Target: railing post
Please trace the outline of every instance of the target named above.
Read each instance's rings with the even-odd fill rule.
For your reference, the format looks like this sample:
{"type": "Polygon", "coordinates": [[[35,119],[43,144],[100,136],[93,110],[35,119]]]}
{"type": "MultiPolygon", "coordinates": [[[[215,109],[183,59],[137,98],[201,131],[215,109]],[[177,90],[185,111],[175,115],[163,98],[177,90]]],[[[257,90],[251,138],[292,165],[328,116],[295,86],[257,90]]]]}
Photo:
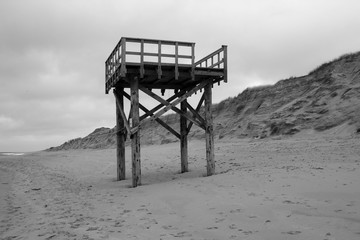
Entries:
{"type": "Polygon", "coordinates": [[[120,75],[121,77],[125,77],[126,75],[126,38],[122,38],[121,43],[121,60],[120,65],[121,63],[120,75]]]}
{"type": "Polygon", "coordinates": [[[223,55],[224,63],[224,82],[227,83],[227,46],[225,45],[222,46],[224,53],[224,57],[223,55]]]}
{"type": "Polygon", "coordinates": [[[140,78],[144,78],[144,71],[145,73],[144,66],[144,40],[142,39],[141,38],[140,54],[140,78]]]}
{"type": "Polygon", "coordinates": [[[161,63],[161,41],[158,41],[158,79],[161,79],[162,74],[161,63]]]}
{"type": "Polygon", "coordinates": [[[175,45],[175,80],[178,80],[179,75],[178,64],[178,42],[176,42],[175,45]]]}
{"type": "Polygon", "coordinates": [[[191,72],[192,70],[191,75],[193,82],[195,79],[195,45],[196,44],[192,43],[191,48],[191,57],[192,55],[191,63],[192,67],[191,72]]]}
{"type": "Polygon", "coordinates": [[[107,88],[108,76],[108,64],[106,60],[105,62],[105,94],[108,94],[108,88],[107,90],[108,86],[107,88]]]}

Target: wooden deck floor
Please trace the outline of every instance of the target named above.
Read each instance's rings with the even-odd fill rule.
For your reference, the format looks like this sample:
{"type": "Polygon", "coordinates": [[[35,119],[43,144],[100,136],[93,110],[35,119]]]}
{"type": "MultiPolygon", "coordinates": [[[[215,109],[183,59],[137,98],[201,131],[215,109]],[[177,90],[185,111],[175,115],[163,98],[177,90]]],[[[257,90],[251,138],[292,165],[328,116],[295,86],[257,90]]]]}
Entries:
{"type": "MultiPolygon", "coordinates": [[[[144,77],[139,79],[139,82],[142,86],[154,89],[181,89],[195,85],[206,79],[213,79],[214,83],[224,80],[224,69],[215,68],[197,67],[193,69],[192,65],[188,64],[178,64],[178,70],[179,74],[177,79],[175,79],[175,64],[162,63],[161,68],[161,75],[158,71],[158,65],[155,63],[144,63],[143,67],[144,69],[144,77]]],[[[126,63],[126,75],[121,77],[121,66],[118,67],[113,75],[106,81],[106,93],[113,87],[119,87],[130,88],[130,81],[135,77],[139,77],[141,67],[139,63],[126,63]]]]}

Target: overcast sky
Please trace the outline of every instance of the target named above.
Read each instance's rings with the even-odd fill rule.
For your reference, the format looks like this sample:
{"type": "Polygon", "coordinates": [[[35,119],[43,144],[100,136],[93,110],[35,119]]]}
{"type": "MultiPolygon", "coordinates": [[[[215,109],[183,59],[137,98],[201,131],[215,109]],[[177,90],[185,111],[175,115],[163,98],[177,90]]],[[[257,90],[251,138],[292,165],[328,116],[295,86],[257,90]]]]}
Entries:
{"type": "Polygon", "coordinates": [[[229,65],[229,82],[214,89],[214,102],[218,102],[230,96],[235,96],[248,87],[266,84],[273,84],[279,80],[293,76],[304,75],[317,66],[343,54],[360,50],[360,0],[207,0],[142,0],[60,0],[0,0],[0,151],[30,151],[39,150],[58,145],[72,138],[83,137],[99,127],[113,127],[115,123],[114,95],[104,95],[104,62],[120,38],[124,36],[196,42],[196,59],[200,59],[223,45],[228,45],[229,65]]]}

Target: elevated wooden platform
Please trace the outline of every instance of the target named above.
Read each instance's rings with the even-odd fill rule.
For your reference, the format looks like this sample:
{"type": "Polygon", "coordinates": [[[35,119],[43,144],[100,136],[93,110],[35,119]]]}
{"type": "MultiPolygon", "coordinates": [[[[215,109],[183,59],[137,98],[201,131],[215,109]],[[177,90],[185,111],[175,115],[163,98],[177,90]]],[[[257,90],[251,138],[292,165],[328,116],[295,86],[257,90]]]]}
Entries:
{"type": "Polygon", "coordinates": [[[107,95],[112,88],[116,99],[117,133],[117,180],[125,180],[125,141],[130,134],[132,154],[132,185],[135,187],[141,184],[140,149],[140,132],[141,126],[147,118],[157,121],[162,126],[180,140],[181,162],[181,172],[188,172],[187,137],[194,124],[205,130],[206,146],[207,175],[212,175],[215,171],[213,125],[211,108],[212,100],[212,88],[214,83],[227,82],[227,46],[223,46],[207,56],[195,62],[195,43],[174,41],[131,38],[121,38],[105,63],[105,91],[107,95]],[[180,115],[180,132],[178,132],[159,118],[170,109],[180,115]],[[158,101],[158,105],[149,110],[139,102],[139,90],[158,101]],[[199,90],[205,90],[196,107],[192,107],[186,99],[199,90]],[[161,89],[162,94],[166,89],[173,89],[175,94],[166,100],[152,91],[152,89],[161,89]],[[127,117],[124,111],[124,97],[131,102],[131,110],[127,117]],[[200,109],[204,102],[206,116],[201,116],[200,109]],[[130,94],[125,92],[123,88],[130,88],[130,94]],[[140,109],[145,113],[141,117],[139,114],[140,109]],[[176,106],[180,104],[180,109],[176,106]]]}
{"type": "Polygon", "coordinates": [[[222,81],[227,82],[227,47],[223,46],[218,50],[203,58],[195,63],[195,43],[145,39],[127,38],[121,38],[105,63],[106,72],[105,73],[105,92],[108,93],[110,89],[117,86],[122,87],[130,87],[129,79],[133,79],[134,77],[138,76],[142,85],[152,89],[181,89],[198,84],[202,81],[207,79],[212,78],[214,83],[222,81]],[[188,54],[180,54],[182,51],[188,54]]]}

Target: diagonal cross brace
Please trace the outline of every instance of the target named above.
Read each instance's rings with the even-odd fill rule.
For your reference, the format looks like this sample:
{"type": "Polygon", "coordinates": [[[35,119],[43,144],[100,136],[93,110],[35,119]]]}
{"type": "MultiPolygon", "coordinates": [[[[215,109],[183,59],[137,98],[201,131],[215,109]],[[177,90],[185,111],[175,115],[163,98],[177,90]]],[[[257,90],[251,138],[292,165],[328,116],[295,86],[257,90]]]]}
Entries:
{"type": "Polygon", "coordinates": [[[186,108],[190,110],[194,116],[198,117],[197,118],[201,123],[202,124],[205,126],[205,121],[202,116],[197,112],[200,110],[195,110],[187,101],[183,101],[184,105],[185,103],[186,108]]]}
{"type": "MultiPolygon", "coordinates": [[[[179,139],[180,139],[180,134],[177,132],[167,124],[159,118],[156,119],[156,121],[166,129],[174,135],[179,139]]],[[[149,111],[146,107],[139,103],[139,108],[144,111],[144,112],[150,116],[155,115],[149,111]]],[[[130,95],[123,91],[123,95],[129,100],[131,99],[130,95]]],[[[141,122],[140,123],[141,125],[141,122]]]]}
{"type": "MultiPolygon", "coordinates": [[[[167,102],[170,102],[177,98],[182,96],[183,95],[190,89],[192,88],[185,88],[181,90],[177,93],[170,97],[171,98],[166,99],[167,102]]],[[[161,103],[149,111],[149,113],[146,113],[142,116],[140,118],[141,121],[147,117],[154,113],[160,109],[165,105],[161,103]]]]}
{"type": "MultiPolygon", "coordinates": [[[[174,106],[182,102],[198,90],[202,88],[204,86],[202,82],[200,84],[188,92],[184,94],[172,103],[169,102],[160,97],[146,88],[140,86],[139,88],[145,93],[152,97],[158,101],[162,104],[166,106],[165,107],[157,113],[150,118],[154,119],[157,115],[157,119],[159,117],[167,111],[171,109],[182,116],[183,116],[200,127],[204,129],[205,129],[204,121],[198,113],[195,114],[193,113],[195,117],[196,117],[200,116],[199,120],[190,116],[176,107],[174,106]]],[[[196,111],[194,109],[190,108],[189,108],[192,113],[192,110],[196,111]]]]}
{"type": "MultiPolygon", "coordinates": [[[[202,97],[200,98],[202,99],[200,99],[195,111],[198,112],[199,112],[203,103],[205,98],[204,93],[203,93],[202,97]]],[[[190,122],[187,128],[187,133],[189,133],[192,127],[193,123],[194,122],[190,122]]]]}
{"type": "MultiPolygon", "coordinates": [[[[181,97],[173,101],[173,102],[166,106],[158,112],[149,118],[154,120],[154,119],[158,118],[169,110],[173,107],[180,103],[186,99],[197,91],[201,89],[207,85],[209,83],[206,81],[201,82],[201,83],[190,90],[181,97]]],[[[187,116],[186,114],[185,116],[187,116]]]]}
{"type": "MultiPolygon", "coordinates": [[[[139,88],[142,90],[142,91],[150,96],[161,103],[162,106],[166,106],[170,105],[170,102],[167,101],[157,95],[146,88],[142,87],[139,88]]],[[[170,108],[172,109],[172,110],[180,115],[185,117],[186,118],[190,121],[196,124],[201,127],[201,122],[200,122],[188,115],[186,113],[174,106],[170,108]]],[[[203,125],[204,130],[205,129],[205,125],[203,125]]]]}

